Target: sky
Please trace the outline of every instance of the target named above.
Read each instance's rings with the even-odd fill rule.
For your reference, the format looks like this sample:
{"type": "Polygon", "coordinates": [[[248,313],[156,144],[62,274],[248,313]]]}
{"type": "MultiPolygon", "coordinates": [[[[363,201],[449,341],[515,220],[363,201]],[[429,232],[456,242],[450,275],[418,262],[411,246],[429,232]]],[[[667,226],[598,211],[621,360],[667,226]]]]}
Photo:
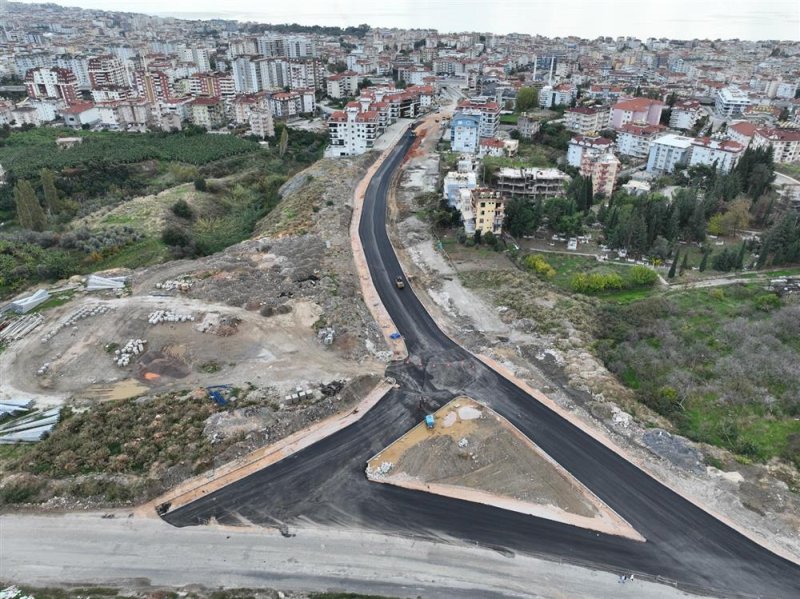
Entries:
{"type": "Polygon", "coordinates": [[[58,0],[57,4],[188,18],[221,18],[272,23],[296,22],[301,24],[345,26],[366,23],[373,26],[411,28],[434,28],[443,32],[468,31],[539,34],[551,37],[573,35],[588,38],[628,35],[644,39],[648,37],[666,37],[675,39],[720,38],[800,40],[800,0],[606,0],[601,2],[589,0],[394,0],[385,3],[374,0],[300,0],[296,2],[269,0],[103,0],[58,0]]]}

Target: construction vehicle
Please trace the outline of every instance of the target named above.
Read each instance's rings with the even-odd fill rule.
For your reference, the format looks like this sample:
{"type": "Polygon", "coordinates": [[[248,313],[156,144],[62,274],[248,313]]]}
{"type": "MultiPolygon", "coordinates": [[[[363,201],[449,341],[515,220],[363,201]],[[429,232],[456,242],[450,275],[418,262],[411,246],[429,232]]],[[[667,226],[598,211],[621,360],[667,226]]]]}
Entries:
{"type": "Polygon", "coordinates": [[[435,424],[435,419],[434,415],[430,414],[429,414],[425,416],[425,423],[427,428],[429,429],[433,429],[435,424]]]}

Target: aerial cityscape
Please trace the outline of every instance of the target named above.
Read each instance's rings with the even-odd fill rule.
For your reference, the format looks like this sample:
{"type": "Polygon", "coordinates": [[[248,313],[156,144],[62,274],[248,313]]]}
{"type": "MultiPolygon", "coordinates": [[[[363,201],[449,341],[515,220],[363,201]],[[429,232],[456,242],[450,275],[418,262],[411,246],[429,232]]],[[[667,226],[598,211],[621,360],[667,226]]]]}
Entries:
{"type": "Polygon", "coordinates": [[[559,597],[800,597],[800,6],[782,1],[666,5],[432,2],[387,9],[358,1],[283,7],[86,0],[82,7],[0,1],[0,599],[94,598],[289,599],[559,597]]]}

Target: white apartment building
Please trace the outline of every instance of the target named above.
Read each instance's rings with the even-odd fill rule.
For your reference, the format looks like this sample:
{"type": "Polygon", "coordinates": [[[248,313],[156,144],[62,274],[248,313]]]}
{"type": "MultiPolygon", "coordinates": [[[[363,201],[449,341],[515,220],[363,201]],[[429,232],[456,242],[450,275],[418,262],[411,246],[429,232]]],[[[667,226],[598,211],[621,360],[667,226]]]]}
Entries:
{"type": "Polygon", "coordinates": [[[263,138],[275,136],[274,123],[271,111],[266,107],[251,110],[249,117],[249,124],[253,135],[263,138]]]}
{"type": "Polygon", "coordinates": [[[697,138],[692,142],[691,153],[688,165],[693,166],[700,165],[715,166],[718,171],[725,173],[729,173],[737,163],[745,148],[743,145],[735,141],[726,140],[722,141],[704,137],[697,138]]]}
{"type": "Polygon", "coordinates": [[[499,128],[500,116],[500,106],[495,102],[484,98],[476,97],[459,102],[456,112],[467,110],[477,110],[480,114],[480,118],[479,137],[495,137],[499,128]]]}
{"type": "Polygon", "coordinates": [[[693,138],[672,134],[667,134],[655,139],[651,142],[647,166],[647,172],[659,174],[666,173],[672,173],[676,167],[687,165],[694,140],[693,138]]]}
{"type": "Polygon", "coordinates": [[[636,158],[645,158],[649,156],[651,142],[663,129],[662,127],[650,125],[636,125],[629,123],[620,127],[617,133],[617,138],[616,143],[619,154],[636,158]]]}
{"type": "Polygon", "coordinates": [[[326,87],[327,95],[332,98],[340,98],[353,97],[357,94],[359,78],[358,74],[352,71],[346,71],[342,73],[328,76],[326,83],[326,87]]]}
{"type": "Polygon", "coordinates": [[[240,94],[253,93],[260,91],[261,87],[259,83],[258,71],[254,62],[249,56],[238,56],[232,62],[232,74],[236,92],[240,94]]]}
{"type": "Polygon", "coordinates": [[[450,207],[458,207],[459,195],[461,189],[471,190],[477,188],[477,178],[475,172],[461,172],[451,171],[444,177],[443,194],[450,207]]]}
{"type": "Polygon", "coordinates": [[[328,149],[329,156],[351,156],[363,154],[373,148],[374,142],[380,134],[379,112],[375,111],[361,111],[360,103],[352,102],[347,105],[344,111],[338,111],[332,114],[328,122],[328,127],[331,145],[328,149]]]}
{"type": "Polygon", "coordinates": [[[567,160],[568,164],[576,168],[580,168],[584,155],[589,154],[596,155],[609,152],[613,147],[613,142],[607,138],[601,137],[590,137],[579,135],[570,140],[567,153],[567,160]]]}
{"type": "Polygon", "coordinates": [[[675,103],[671,110],[669,123],[669,127],[673,129],[688,130],[693,128],[701,114],[701,106],[699,101],[693,100],[684,100],[675,103]]]}
{"type": "Polygon", "coordinates": [[[747,94],[738,88],[732,87],[727,87],[718,90],[715,97],[715,104],[714,111],[717,116],[721,118],[735,118],[741,116],[745,108],[752,104],[747,94]]]}
{"type": "Polygon", "coordinates": [[[610,112],[609,107],[577,107],[565,111],[565,128],[569,131],[583,135],[590,135],[595,134],[608,127],[610,112]]]}
{"type": "Polygon", "coordinates": [[[800,162],[800,130],[794,129],[764,128],[760,128],[755,131],[751,144],[753,148],[761,148],[769,146],[773,148],[773,158],[775,162],[781,163],[800,162]]]}
{"type": "Polygon", "coordinates": [[[289,92],[283,92],[273,93],[269,99],[269,107],[274,117],[284,119],[301,114],[309,114],[315,112],[316,108],[315,94],[313,90],[294,90],[289,92]]]}

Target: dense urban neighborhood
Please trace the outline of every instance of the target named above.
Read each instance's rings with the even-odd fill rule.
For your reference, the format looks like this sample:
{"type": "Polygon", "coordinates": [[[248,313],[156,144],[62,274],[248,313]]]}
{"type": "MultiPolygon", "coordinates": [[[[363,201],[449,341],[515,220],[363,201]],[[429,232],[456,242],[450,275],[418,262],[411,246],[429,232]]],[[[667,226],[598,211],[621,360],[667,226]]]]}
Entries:
{"type": "Polygon", "coordinates": [[[102,597],[301,598],[337,599],[339,591],[409,597],[680,597],[791,597],[800,590],[800,41],[610,37],[583,38],[436,30],[181,18],[0,1],[0,588],[0,599],[35,597],[102,597]]]}

